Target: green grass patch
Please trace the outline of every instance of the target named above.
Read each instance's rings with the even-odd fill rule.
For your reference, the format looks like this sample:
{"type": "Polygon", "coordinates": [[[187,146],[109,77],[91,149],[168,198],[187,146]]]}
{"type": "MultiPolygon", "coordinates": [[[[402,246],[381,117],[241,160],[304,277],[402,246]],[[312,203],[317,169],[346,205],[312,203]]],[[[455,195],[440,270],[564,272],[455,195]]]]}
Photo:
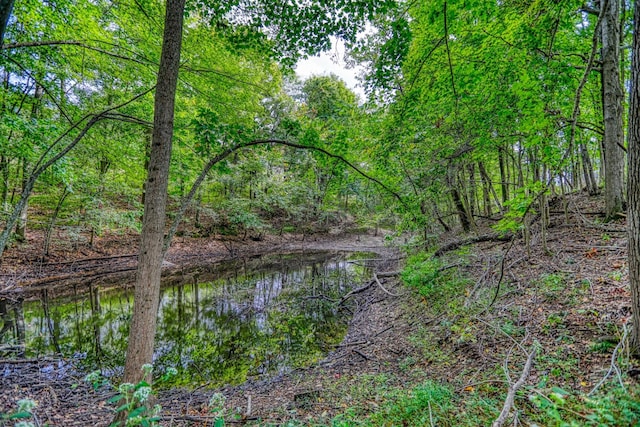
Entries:
{"type": "Polygon", "coordinates": [[[447,266],[438,258],[434,258],[428,253],[422,252],[408,258],[407,263],[401,274],[401,278],[405,284],[416,289],[425,299],[430,307],[437,311],[444,309],[451,309],[457,307],[455,299],[463,295],[466,287],[468,283],[468,279],[461,276],[456,268],[451,268],[447,266]]]}

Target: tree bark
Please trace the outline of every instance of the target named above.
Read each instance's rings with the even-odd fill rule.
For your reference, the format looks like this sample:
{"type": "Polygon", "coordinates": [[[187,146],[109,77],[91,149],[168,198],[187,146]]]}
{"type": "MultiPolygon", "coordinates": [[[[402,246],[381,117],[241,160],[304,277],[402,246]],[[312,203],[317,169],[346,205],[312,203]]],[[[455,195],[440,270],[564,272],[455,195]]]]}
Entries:
{"type": "MultiPolygon", "coordinates": [[[[172,145],[175,97],[180,61],[185,0],[168,0],[166,4],[165,24],[161,57],[157,81],[154,109],[154,124],[145,191],[145,200],[139,257],[134,294],[134,307],[125,365],[124,381],[136,384],[145,377],[141,367],[152,362],[157,313],[159,301],[161,270],[163,255],[163,243],[168,182],[172,145]]],[[[152,378],[146,378],[149,383],[152,378]]]]}
{"type": "Polygon", "coordinates": [[[503,147],[498,148],[499,165],[501,181],[501,187],[502,203],[506,203],[509,199],[509,192],[508,183],[509,177],[507,173],[506,164],[504,156],[505,156],[503,147]]]}
{"type": "Polygon", "coordinates": [[[585,144],[580,144],[579,149],[582,162],[582,166],[586,188],[590,196],[596,196],[599,192],[592,164],[587,148],[585,144]]]}
{"type": "Polygon", "coordinates": [[[620,54],[619,44],[620,40],[619,29],[620,16],[619,12],[620,6],[619,0],[610,0],[601,2],[601,7],[605,8],[603,21],[601,27],[602,55],[602,76],[603,98],[604,133],[603,149],[604,147],[605,207],[606,218],[612,218],[623,211],[624,205],[623,185],[624,161],[624,153],[621,147],[623,143],[623,94],[620,82],[619,60],[620,54]]]}
{"type": "Polygon", "coordinates": [[[628,201],[628,215],[627,219],[628,235],[628,254],[629,276],[631,295],[632,320],[631,345],[632,352],[637,356],[640,352],[640,33],[640,2],[636,1],[634,8],[634,32],[632,50],[631,83],[629,113],[628,144],[628,185],[627,189],[628,201]]]}
{"type": "Polygon", "coordinates": [[[4,42],[4,36],[6,29],[8,21],[11,15],[14,3],[14,0],[0,0],[0,46],[2,46],[4,42]]]}

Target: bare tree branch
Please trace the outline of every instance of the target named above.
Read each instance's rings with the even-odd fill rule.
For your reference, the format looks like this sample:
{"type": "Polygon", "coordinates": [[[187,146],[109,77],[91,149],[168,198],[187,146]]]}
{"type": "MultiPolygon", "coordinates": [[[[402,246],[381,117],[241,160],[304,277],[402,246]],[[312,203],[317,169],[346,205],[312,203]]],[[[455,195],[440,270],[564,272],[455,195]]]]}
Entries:
{"type": "Polygon", "coordinates": [[[516,393],[524,384],[530,373],[534,358],[535,358],[537,348],[535,345],[529,354],[523,370],[519,379],[512,385],[510,387],[501,412],[498,418],[493,422],[492,427],[502,427],[506,421],[513,406],[516,393]]]}

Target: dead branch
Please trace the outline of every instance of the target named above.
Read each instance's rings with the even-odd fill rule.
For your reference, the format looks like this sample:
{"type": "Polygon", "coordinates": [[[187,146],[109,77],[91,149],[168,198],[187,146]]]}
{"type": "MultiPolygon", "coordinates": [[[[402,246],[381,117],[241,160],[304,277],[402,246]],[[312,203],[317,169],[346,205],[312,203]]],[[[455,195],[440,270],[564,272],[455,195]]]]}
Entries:
{"type": "Polygon", "coordinates": [[[32,358],[30,359],[0,359],[0,365],[5,364],[10,364],[14,365],[21,364],[31,364],[50,363],[54,363],[60,362],[61,359],[47,358],[32,358]]]}
{"type": "Polygon", "coordinates": [[[124,258],[136,257],[139,255],[136,253],[134,254],[116,255],[100,257],[96,257],[80,259],[69,261],[55,262],[43,264],[46,266],[64,265],[73,264],[77,264],[89,262],[98,261],[117,259],[124,258]]]}
{"type": "Polygon", "coordinates": [[[487,307],[485,311],[491,308],[495,302],[498,296],[500,291],[500,287],[504,276],[504,266],[506,257],[508,253],[513,246],[515,239],[515,235],[511,240],[509,245],[502,255],[500,275],[496,286],[496,290],[493,298],[491,302],[487,307]]]}
{"type": "Polygon", "coordinates": [[[362,352],[357,349],[352,349],[352,351],[356,353],[362,357],[367,361],[373,360],[371,358],[362,352]]]}
{"type": "Polygon", "coordinates": [[[376,281],[370,281],[370,282],[363,286],[353,290],[344,295],[338,302],[337,304],[338,306],[342,304],[348,299],[355,294],[358,293],[362,292],[366,290],[372,286],[375,282],[376,281]]]}
{"type": "Polygon", "coordinates": [[[380,272],[376,273],[379,278],[394,277],[399,275],[401,273],[398,271],[393,271],[389,272],[380,272]]]}
{"type": "Polygon", "coordinates": [[[401,294],[396,294],[389,291],[383,286],[376,273],[374,273],[373,276],[375,281],[380,288],[381,289],[388,295],[396,297],[401,296],[401,294]]]}
{"type": "MultiPolygon", "coordinates": [[[[207,423],[210,422],[215,422],[220,417],[214,416],[206,416],[184,415],[172,415],[170,416],[165,416],[161,417],[162,420],[169,421],[187,421],[207,423]]],[[[244,417],[238,420],[229,419],[225,419],[225,423],[238,424],[244,424],[250,421],[254,421],[259,419],[256,417],[244,417]]]]}
{"type": "Polygon", "coordinates": [[[514,403],[515,395],[518,390],[525,382],[529,375],[536,353],[537,348],[535,345],[529,354],[523,370],[520,377],[517,382],[510,387],[501,412],[498,418],[493,422],[492,427],[502,427],[506,421],[509,415],[509,413],[514,403]]]}
{"type": "Polygon", "coordinates": [[[486,235],[476,236],[454,241],[447,244],[438,249],[434,254],[435,257],[439,257],[446,253],[459,248],[466,245],[490,241],[494,241],[507,242],[513,239],[515,235],[511,234],[502,235],[500,234],[488,234],[486,235]]]}
{"type": "Polygon", "coordinates": [[[621,387],[626,393],[626,389],[622,380],[621,371],[616,362],[618,353],[621,348],[627,340],[629,330],[626,321],[623,327],[623,335],[612,353],[610,366],[608,371],[606,374],[587,395],[590,396],[594,394],[597,390],[608,378],[613,372],[615,372],[621,387]]]}

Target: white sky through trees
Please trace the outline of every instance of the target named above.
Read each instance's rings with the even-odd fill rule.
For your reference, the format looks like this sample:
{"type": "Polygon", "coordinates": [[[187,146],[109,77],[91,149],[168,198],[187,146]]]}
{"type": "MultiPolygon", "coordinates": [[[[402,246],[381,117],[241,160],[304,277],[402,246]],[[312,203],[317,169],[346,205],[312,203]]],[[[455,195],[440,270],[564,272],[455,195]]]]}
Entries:
{"type": "Polygon", "coordinates": [[[299,61],[295,70],[300,79],[304,80],[314,75],[325,76],[333,73],[342,79],[350,89],[354,91],[359,96],[361,101],[366,100],[363,88],[357,78],[357,76],[360,72],[360,67],[357,66],[353,68],[347,69],[345,64],[344,57],[345,51],[344,44],[332,37],[333,50],[299,61]]]}

